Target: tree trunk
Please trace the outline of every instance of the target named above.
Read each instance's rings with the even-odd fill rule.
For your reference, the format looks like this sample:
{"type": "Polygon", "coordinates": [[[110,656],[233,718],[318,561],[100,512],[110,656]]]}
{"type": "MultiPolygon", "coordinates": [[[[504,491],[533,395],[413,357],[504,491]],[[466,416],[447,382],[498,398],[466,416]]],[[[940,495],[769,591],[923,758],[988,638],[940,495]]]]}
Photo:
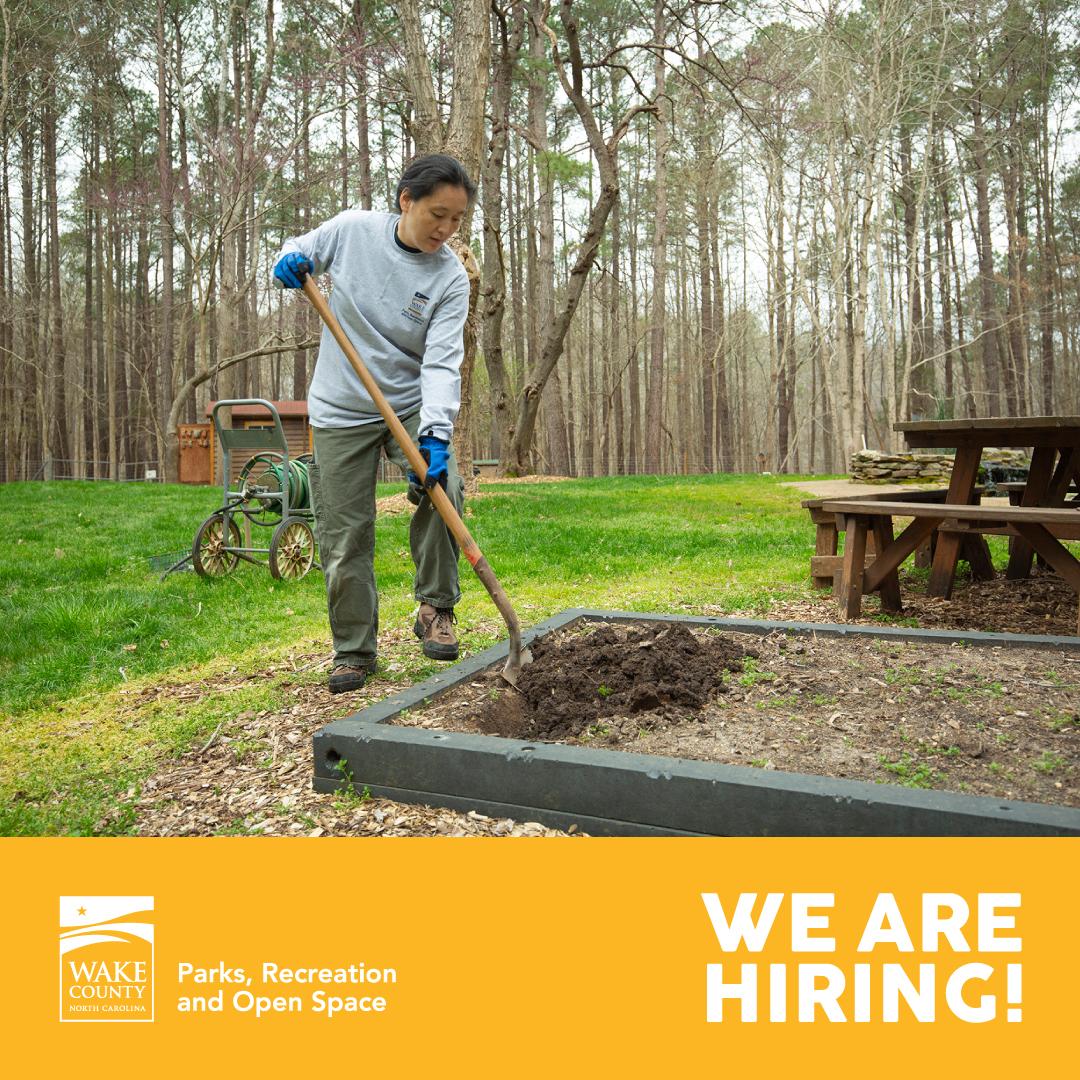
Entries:
{"type": "Polygon", "coordinates": [[[169,482],[179,482],[179,446],[177,428],[166,426],[172,405],[174,332],[173,327],[173,286],[174,262],[173,209],[174,205],[171,130],[171,114],[169,108],[167,74],[167,44],[165,36],[165,0],[157,0],[157,42],[158,145],[159,231],[162,267],[159,330],[157,358],[158,370],[158,461],[164,479],[169,482]]]}
{"type": "Polygon", "coordinates": [[[51,100],[43,110],[44,161],[49,239],[49,280],[51,319],[51,345],[47,368],[52,373],[50,443],[53,455],[66,463],[69,470],[74,464],[68,432],[68,421],[66,397],[66,356],[61,289],[59,221],[59,210],[57,197],[56,114],[51,100]]]}
{"type": "Polygon", "coordinates": [[[492,424],[491,451],[497,459],[510,444],[512,435],[511,391],[508,384],[503,348],[503,322],[505,313],[506,284],[502,238],[503,210],[502,178],[510,128],[509,113],[512,75],[521,46],[525,27],[524,6],[519,3],[513,10],[513,26],[508,26],[501,12],[497,12],[500,47],[492,82],[492,129],[482,173],[483,238],[483,286],[481,292],[481,308],[484,358],[489,380],[492,424]]]}
{"type": "Polygon", "coordinates": [[[358,55],[354,67],[358,83],[356,100],[357,116],[359,191],[361,209],[372,210],[373,188],[371,170],[371,160],[369,136],[368,98],[369,90],[369,71],[367,49],[367,27],[365,19],[365,5],[363,0],[353,0],[352,14],[358,55]]]}
{"type": "Polygon", "coordinates": [[[715,411],[715,382],[716,338],[713,326],[714,303],[712,293],[711,234],[709,216],[707,184],[712,171],[706,167],[705,138],[699,135],[696,173],[695,206],[697,222],[698,246],[702,405],[703,423],[703,467],[706,472],[714,472],[715,411]]]}
{"type": "Polygon", "coordinates": [[[584,234],[576,249],[576,255],[565,290],[564,302],[551,325],[546,328],[538,362],[529,372],[523,389],[511,457],[511,467],[519,473],[527,471],[534,437],[540,395],[561,355],[565,338],[577,307],[589,272],[597,255],[605,226],[619,192],[615,153],[632,120],[643,108],[631,109],[620,118],[607,140],[602,137],[595,113],[583,90],[584,61],[581,54],[578,23],[571,0],[561,0],[561,23],[565,35],[570,71],[568,76],[557,38],[548,27],[543,28],[552,43],[552,58],[561,86],[574,107],[598,164],[600,182],[584,234]]]}
{"type": "MultiPolygon", "coordinates": [[[[648,475],[661,472],[662,431],[666,318],[667,202],[667,156],[670,139],[667,112],[671,105],[664,100],[666,92],[666,69],[662,49],[657,49],[654,67],[655,94],[660,106],[656,114],[654,126],[655,134],[653,224],[654,232],[652,253],[653,289],[650,312],[649,359],[649,377],[647,385],[644,470],[648,475]]],[[[659,45],[664,42],[666,34],[663,0],[656,0],[654,7],[654,39],[659,45]]]]}
{"type": "Polygon", "coordinates": [[[22,208],[22,238],[24,273],[24,284],[22,322],[23,381],[22,392],[22,424],[24,453],[30,461],[42,464],[51,451],[38,409],[42,401],[38,375],[40,354],[38,316],[40,302],[35,227],[33,172],[34,150],[32,125],[28,117],[20,130],[20,169],[22,208]]]}
{"type": "Polygon", "coordinates": [[[981,91],[972,99],[971,110],[973,119],[972,154],[975,170],[977,217],[977,238],[981,308],[981,352],[986,389],[985,414],[993,416],[1001,415],[1001,364],[998,346],[1000,319],[996,305],[989,193],[990,171],[984,126],[982,96],[981,91]]]}

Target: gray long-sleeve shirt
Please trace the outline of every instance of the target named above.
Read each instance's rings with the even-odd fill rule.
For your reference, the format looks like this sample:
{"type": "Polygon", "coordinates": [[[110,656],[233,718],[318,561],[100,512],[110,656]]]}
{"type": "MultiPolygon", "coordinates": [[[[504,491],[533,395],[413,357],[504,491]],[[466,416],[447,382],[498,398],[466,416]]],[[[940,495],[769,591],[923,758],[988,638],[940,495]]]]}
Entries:
{"type": "MultiPolygon", "coordinates": [[[[300,251],[313,265],[315,274],[329,272],[334,283],[329,306],[398,416],[421,409],[419,432],[450,441],[460,404],[460,368],[463,357],[463,329],[468,312],[469,284],[466,271],[458,258],[445,244],[433,253],[410,252],[394,241],[398,214],[348,209],[306,234],[286,241],[279,255],[300,251]]],[[[318,359],[308,394],[310,424],[316,427],[341,428],[376,422],[381,416],[328,328],[323,328],[318,359]]]]}

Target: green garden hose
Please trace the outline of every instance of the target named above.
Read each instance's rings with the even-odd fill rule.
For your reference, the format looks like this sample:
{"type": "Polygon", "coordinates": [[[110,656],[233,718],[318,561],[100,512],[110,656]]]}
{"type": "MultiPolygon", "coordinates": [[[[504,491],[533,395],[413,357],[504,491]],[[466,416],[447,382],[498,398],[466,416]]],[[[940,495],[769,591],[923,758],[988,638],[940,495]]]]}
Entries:
{"type": "MultiPolygon", "coordinates": [[[[239,478],[241,485],[251,476],[257,465],[265,465],[264,471],[252,480],[252,487],[273,491],[282,491],[285,487],[285,471],[284,462],[275,454],[259,454],[252,458],[244,467],[239,478]]],[[[288,463],[289,485],[289,502],[290,510],[307,510],[310,506],[310,483],[308,469],[309,461],[306,457],[290,459],[288,463]]]]}

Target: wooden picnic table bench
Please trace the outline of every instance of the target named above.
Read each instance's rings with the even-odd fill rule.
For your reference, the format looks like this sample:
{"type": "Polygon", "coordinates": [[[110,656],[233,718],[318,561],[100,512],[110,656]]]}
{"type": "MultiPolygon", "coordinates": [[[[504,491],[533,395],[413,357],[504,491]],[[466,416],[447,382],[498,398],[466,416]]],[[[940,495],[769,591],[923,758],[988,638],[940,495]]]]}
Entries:
{"type": "MultiPolygon", "coordinates": [[[[824,510],[824,503],[835,501],[836,497],[825,496],[801,501],[801,507],[807,510],[816,527],[815,552],[811,559],[811,575],[814,587],[834,589],[841,575],[843,558],[838,553],[839,532],[844,531],[844,517],[824,510]]],[[[917,488],[902,493],[903,501],[925,503],[943,503],[947,500],[948,488],[922,489],[917,488]]],[[[867,493],[844,497],[846,501],[869,502],[894,501],[902,496],[895,491],[867,493]]],[[[917,565],[929,566],[932,552],[929,542],[916,552],[917,565]]],[[[868,538],[868,552],[874,550],[873,535],[868,538]]],[[[981,495],[982,488],[975,488],[975,499],[981,495]]],[[[975,553],[976,561],[981,565],[980,553],[975,553]]],[[[963,556],[970,557],[966,550],[963,556]]]]}
{"type": "MultiPolygon", "coordinates": [[[[822,511],[842,516],[847,535],[838,598],[841,612],[850,619],[860,615],[862,595],[867,592],[880,591],[883,609],[890,611],[902,610],[898,573],[899,565],[936,530],[964,537],[992,533],[1020,537],[1052,567],[1080,595],[1080,561],[1061,543],[1061,539],[1080,539],[1080,515],[1075,509],[1025,506],[989,506],[908,501],[865,501],[849,499],[823,501],[822,511]],[[865,565],[867,535],[873,533],[877,554],[869,566],[865,565]],[[892,518],[912,518],[911,523],[897,536],[893,537],[892,518]]],[[[1080,612],[1077,627],[1080,634],[1080,612]]]]}

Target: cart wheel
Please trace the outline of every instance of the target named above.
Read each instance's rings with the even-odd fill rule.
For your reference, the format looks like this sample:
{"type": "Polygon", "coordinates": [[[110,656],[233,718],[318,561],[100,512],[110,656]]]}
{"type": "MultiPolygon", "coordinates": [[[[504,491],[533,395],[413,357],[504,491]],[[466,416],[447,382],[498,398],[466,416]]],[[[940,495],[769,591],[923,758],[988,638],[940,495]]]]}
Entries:
{"type": "Polygon", "coordinates": [[[204,577],[218,577],[226,575],[236,568],[240,560],[239,554],[228,550],[229,547],[236,548],[241,547],[241,536],[239,528],[233,518],[229,519],[229,543],[225,543],[224,530],[224,514],[214,514],[205,520],[200,526],[195,536],[192,548],[192,562],[197,573],[204,577]]]}
{"type": "Polygon", "coordinates": [[[297,517],[290,517],[281,523],[275,530],[270,543],[269,552],[269,568],[272,576],[277,579],[298,579],[304,577],[313,566],[315,546],[314,536],[310,527],[304,519],[297,517]]]}

